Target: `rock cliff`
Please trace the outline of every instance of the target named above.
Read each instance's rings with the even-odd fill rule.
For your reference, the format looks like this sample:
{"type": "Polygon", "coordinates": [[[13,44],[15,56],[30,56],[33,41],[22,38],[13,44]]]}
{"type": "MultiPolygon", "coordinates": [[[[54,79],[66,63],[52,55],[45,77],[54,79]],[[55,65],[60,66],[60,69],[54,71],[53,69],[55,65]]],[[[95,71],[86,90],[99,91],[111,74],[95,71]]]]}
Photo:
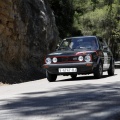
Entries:
{"type": "Polygon", "coordinates": [[[34,73],[33,77],[34,76],[36,71],[40,71],[46,54],[54,50],[56,46],[58,38],[58,32],[57,28],[55,24],[55,19],[52,11],[47,1],[48,0],[0,0],[0,68],[1,72],[0,75],[0,80],[5,79],[6,79],[6,75],[7,76],[12,79],[13,79],[13,75],[15,78],[19,75],[18,79],[28,79],[25,75],[30,77],[32,73],[34,73]]]}

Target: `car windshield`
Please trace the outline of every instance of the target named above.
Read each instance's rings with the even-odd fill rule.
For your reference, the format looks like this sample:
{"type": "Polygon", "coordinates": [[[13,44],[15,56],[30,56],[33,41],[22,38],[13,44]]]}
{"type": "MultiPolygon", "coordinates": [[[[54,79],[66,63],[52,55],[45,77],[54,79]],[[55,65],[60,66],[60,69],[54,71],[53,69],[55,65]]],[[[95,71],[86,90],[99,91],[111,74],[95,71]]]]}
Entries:
{"type": "Polygon", "coordinates": [[[71,50],[69,49],[74,50],[80,50],[78,49],[85,50],[96,50],[98,47],[97,42],[95,37],[78,37],[76,38],[71,38],[63,40],[60,46],[59,45],[59,50],[63,50],[61,49],[66,50],[71,50]]]}

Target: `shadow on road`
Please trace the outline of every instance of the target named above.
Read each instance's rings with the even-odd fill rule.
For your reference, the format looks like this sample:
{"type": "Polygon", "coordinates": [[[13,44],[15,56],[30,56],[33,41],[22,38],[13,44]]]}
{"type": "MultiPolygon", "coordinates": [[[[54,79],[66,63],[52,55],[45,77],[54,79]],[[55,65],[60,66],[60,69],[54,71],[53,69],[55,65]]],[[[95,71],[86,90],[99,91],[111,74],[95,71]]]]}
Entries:
{"type": "MultiPolygon", "coordinates": [[[[39,92],[28,93],[22,94],[21,93],[22,97],[14,99],[8,100],[8,104],[1,105],[0,110],[9,110],[11,114],[17,115],[25,117],[29,116],[30,117],[36,116],[36,117],[40,118],[44,116],[44,117],[49,118],[51,117],[56,120],[119,120],[120,114],[118,117],[117,115],[120,111],[120,83],[116,82],[113,84],[100,85],[96,84],[97,85],[88,84],[65,86],[57,88],[57,89],[39,92]]],[[[79,79],[85,80],[86,78],[90,79],[94,79],[93,78],[92,76],[88,77],[81,77],[76,80],[80,80],[79,79]]],[[[5,114],[4,112],[4,116],[6,115],[7,117],[7,113],[5,114]]],[[[103,76],[106,77],[108,76],[103,76]]],[[[33,89],[35,88],[30,88],[33,89]]]]}
{"type": "MultiPolygon", "coordinates": [[[[68,79],[54,81],[57,82],[70,81],[83,81],[81,80],[85,81],[88,80],[86,81],[93,80],[101,80],[99,79],[94,78],[94,76],[92,75],[90,76],[79,76],[75,79],[70,78],[68,79]]],[[[107,78],[112,76],[104,75],[103,75],[101,79],[107,78]]],[[[118,74],[113,75],[116,76],[118,74]]]]}

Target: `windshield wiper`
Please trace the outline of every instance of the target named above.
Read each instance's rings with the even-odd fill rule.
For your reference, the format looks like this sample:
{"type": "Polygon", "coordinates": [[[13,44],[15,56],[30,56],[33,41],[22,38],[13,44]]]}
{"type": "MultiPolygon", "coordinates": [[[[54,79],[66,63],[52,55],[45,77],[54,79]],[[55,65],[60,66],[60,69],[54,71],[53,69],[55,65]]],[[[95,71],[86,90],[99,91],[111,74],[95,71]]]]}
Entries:
{"type": "Polygon", "coordinates": [[[93,49],[90,47],[90,46],[86,48],[88,49],[93,49]]]}
{"type": "Polygon", "coordinates": [[[68,47],[61,47],[57,50],[74,50],[72,48],[68,47]]]}
{"type": "Polygon", "coordinates": [[[81,47],[77,46],[79,47],[73,48],[76,49],[85,49],[87,47],[81,47]]]}

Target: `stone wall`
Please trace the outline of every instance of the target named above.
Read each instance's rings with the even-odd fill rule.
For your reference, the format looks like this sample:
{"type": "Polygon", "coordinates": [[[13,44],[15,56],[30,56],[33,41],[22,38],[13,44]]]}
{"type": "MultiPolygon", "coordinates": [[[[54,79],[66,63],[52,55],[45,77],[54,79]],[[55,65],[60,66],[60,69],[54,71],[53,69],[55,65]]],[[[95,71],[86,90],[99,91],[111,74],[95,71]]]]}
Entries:
{"type": "MultiPolygon", "coordinates": [[[[40,71],[43,64],[44,58],[47,53],[52,52],[55,48],[57,43],[58,37],[58,32],[57,28],[55,24],[55,19],[52,11],[47,1],[48,0],[0,0],[0,70],[3,71],[0,75],[0,79],[5,79],[5,76],[16,76],[15,72],[24,71],[24,73],[28,71],[32,71],[28,75],[28,76],[35,71],[40,71]]],[[[21,75],[22,77],[22,72],[21,75]]]]}

